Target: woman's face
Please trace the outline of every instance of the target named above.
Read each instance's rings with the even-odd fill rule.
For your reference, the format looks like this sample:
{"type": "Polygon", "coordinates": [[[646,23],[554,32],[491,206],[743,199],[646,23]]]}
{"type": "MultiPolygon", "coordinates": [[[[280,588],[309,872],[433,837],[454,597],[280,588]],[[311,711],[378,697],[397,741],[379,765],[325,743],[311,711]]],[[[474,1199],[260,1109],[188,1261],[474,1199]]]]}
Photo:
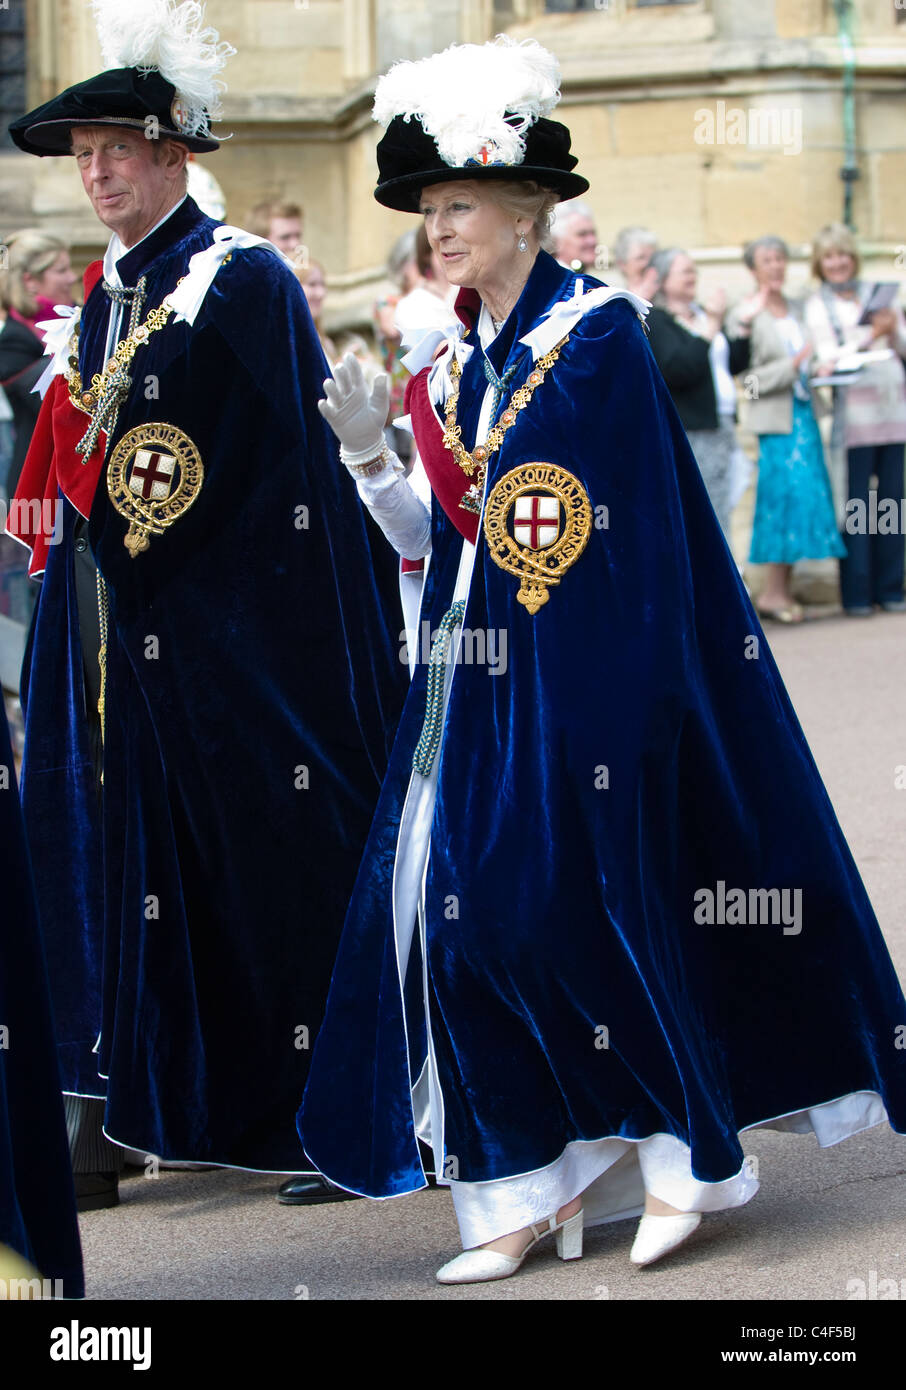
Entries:
{"type": "Polygon", "coordinates": [[[853,278],[855,267],[854,259],[850,253],[838,248],[831,248],[824,252],[820,259],[821,274],[823,279],[831,284],[842,284],[853,278]]]}
{"type": "Polygon", "coordinates": [[[761,246],[756,248],[754,255],[753,273],[759,288],[764,288],[768,290],[780,290],[783,285],[787,268],[787,260],[780,248],[768,246],[761,246]]]}
{"type": "Polygon", "coordinates": [[[72,269],[68,252],[62,250],[53,263],[39,276],[27,275],[23,277],[26,290],[35,297],[40,296],[48,300],[53,304],[63,304],[70,305],[74,303],[73,289],[79,278],[72,269]]]}
{"type": "Polygon", "coordinates": [[[665,278],[662,285],[662,290],[667,297],[690,302],[694,299],[697,282],[697,271],[694,263],[688,255],[682,254],[675,257],[665,278]]]}
{"type": "Polygon", "coordinates": [[[633,242],[627,252],[625,261],[618,267],[623,273],[628,285],[632,286],[639,281],[650,264],[651,258],[656,248],[654,244],[647,242],[633,242]]]}
{"type": "Polygon", "coordinates": [[[420,205],[430,246],[437,254],[448,281],[453,284],[478,289],[495,286],[510,280],[527,254],[518,250],[519,231],[528,231],[529,219],[515,220],[499,206],[479,182],[465,181],[433,185],[421,191],[420,205]]]}
{"type": "Polygon", "coordinates": [[[312,265],[303,288],[313,320],[318,322],[326,295],[326,284],[322,271],[316,266],[312,265]]]}

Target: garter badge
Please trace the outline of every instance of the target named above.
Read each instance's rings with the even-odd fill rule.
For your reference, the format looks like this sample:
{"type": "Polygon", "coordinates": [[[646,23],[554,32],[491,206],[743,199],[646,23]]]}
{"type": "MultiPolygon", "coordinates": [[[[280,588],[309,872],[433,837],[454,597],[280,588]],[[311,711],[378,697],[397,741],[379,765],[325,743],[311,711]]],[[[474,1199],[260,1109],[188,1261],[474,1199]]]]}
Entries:
{"type": "Polygon", "coordinates": [[[174,128],[182,132],[187,132],[189,124],[187,103],[181,96],[177,95],[172,101],[170,111],[170,117],[173,124],[174,128]]]}
{"type": "Polygon", "coordinates": [[[575,476],[551,463],[533,462],[512,470],[497,482],[490,494],[485,508],[484,529],[492,560],[501,568],[518,577],[521,582],[517,598],[533,616],[549,599],[548,588],[559,583],[562,575],[581,556],[592,530],[592,512],[587,492],[575,476]]]}
{"type": "Polygon", "coordinates": [[[205,476],[199,452],[192,440],[178,428],[164,423],[147,423],[129,430],[118,443],[110,459],[107,474],[108,493],[113,507],[131,523],[123,542],[133,559],[149,548],[149,535],[160,535],[184,514],[196,499],[205,476]]]}

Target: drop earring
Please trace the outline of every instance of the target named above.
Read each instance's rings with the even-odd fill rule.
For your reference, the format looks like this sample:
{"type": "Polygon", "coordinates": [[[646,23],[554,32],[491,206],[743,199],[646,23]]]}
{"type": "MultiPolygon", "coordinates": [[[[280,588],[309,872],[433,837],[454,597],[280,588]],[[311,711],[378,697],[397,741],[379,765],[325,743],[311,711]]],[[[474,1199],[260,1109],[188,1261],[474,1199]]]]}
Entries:
{"type": "Polygon", "coordinates": [[[518,243],[518,248],[520,252],[525,252],[528,248],[527,241],[524,232],[520,236],[518,243]]]}

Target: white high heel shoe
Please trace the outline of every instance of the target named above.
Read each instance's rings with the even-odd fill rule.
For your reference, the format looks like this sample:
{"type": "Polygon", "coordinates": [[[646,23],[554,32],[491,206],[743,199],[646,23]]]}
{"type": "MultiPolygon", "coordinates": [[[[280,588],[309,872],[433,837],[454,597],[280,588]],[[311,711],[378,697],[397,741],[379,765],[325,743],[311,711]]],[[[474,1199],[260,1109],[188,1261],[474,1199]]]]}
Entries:
{"type": "Polygon", "coordinates": [[[545,1222],[530,1225],[532,1238],[520,1256],[510,1256],[496,1251],[480,1248],[466,1251],[444,1265],[436,1274],[437,1281],[444,1284],[480,1282],[506,1278],[516,1273],[533,1247],[547,1235],[554,1233],[558,1257],[564,1260],[580,1259],[582,1255],[584,1213],[581,1209],[573,1216],[558,1224],[553,1216],[545,1222]]]}
{"type": "Polygon", "coordinates": [[[644,1214],[641,1218],[634,1243],[630,1252],[630,1259],[635,1265],[643,1266],[651,1264],[683,1243],[701,1223],[701,1212],[693,1212],[674,1215],[662,1215],[644,1214]]]}

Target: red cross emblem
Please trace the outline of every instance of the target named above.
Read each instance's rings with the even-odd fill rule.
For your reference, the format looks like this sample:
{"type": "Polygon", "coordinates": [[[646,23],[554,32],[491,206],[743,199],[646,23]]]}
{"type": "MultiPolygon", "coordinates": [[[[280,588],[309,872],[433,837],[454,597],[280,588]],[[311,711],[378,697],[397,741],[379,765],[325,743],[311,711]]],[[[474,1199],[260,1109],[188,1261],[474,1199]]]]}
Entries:
{"type": "Polygon", "coordinates": [[[484,143],[475,157],[466,161],[467,163],[485,166],[501,162],[498,157],[499,155],[499,146],[494,140],[489,140],[484,143]]]}
{"type": "Polygon", "coordinates": [[[517,542],[529,546],[533,551],[551,546],[557,540],[560,529],[560,505],[557,497],[546,495],[522,494],[515,499],[514,510],[514,536],[517,542]]]}
{"type": "Polygon", "coordinates": [[[168,499],[173,485],[176,460],[175,456],[146,449],[137,449],[128,482],[130,490],[146,500],[162,501],[168,499]]]}

